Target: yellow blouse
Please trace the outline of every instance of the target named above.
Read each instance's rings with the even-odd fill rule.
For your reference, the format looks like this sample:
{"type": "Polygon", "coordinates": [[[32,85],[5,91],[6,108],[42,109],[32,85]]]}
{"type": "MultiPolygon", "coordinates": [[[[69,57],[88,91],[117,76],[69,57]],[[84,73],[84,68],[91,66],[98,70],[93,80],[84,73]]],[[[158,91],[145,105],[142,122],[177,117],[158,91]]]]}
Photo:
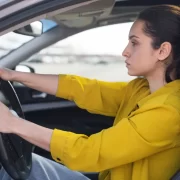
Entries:
{"type": "Polygon", "coordinates": [[[151,94],[150,93],[147,80],[140,78],[135,79],[128,83],[116,82],[104,82],[71,75],[59,75],[59,84],[56,96],[73,101],[81,108],[85,109],[90,112],[115,117],[114,126],[97,133],[90,136],[54,129],[50,146],[51,154],[54,160],[62,163],[72,170],[87,172],[100,172],[99,180],[169,180],[172,176],[180,167],[180,113],[180,79],[167,84],[163,87],[151,94]]]}

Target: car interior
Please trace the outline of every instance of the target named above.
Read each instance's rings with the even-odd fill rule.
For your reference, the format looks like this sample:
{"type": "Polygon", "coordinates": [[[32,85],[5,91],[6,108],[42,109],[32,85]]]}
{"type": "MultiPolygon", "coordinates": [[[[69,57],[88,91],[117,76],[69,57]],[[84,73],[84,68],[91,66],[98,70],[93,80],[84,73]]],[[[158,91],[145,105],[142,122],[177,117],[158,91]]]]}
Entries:
{"type": "MultiPolygon", "coordinates": [[[[35,54],[36,54],[43,49],[48,47],[66,38],[84,31],[105,26],[129,22],[133,22],[140,11],[147,7],[162,3],[160,0],[153,2],[149,0],[144,1],[138,0],[123,1],[103,0],[103,3],[99,1],[75,8],[73,7],[81,1],[75,0],[68,4],[58,4],[58,1],[52,1],[51,6],[48,0],[30,7],[29,9],[25,8],[0,20],[1,21],[0,32],[1,36],[5,36],[7,32],[12,32],[29,36],[32,36],[33,38],[19,47],[14,49],[0,58],[0,67],[10,68],[16,70],[20,64],[27,68],[29,72],[36,73],[35,69],[26,65],[26,61],[35,54]],[[33,22],[40,22],[41,31],[36,32],[32,31],[33,22]],[[17,24],[21,24],[21,28],[17,28],[17,24]],[[47,22],[53,22],[50,26],[47,22]],[[71,10],[67,10],[68,6],[71,10]],[[19,19],[18,17],[24,17],[19,19]]],[[[78,108],[75,103],[70,101],[37,91],[16,83],[11,82],[13,88],[18,99],[24,116],[27,120],[45,127],[53,129],[55,128],[72,132],[85,134],[89,136],[102,130],[112,126],[114,118],[91,113],[83,109],[78,108]]],[[[51,154],[48,152],[38,147],[33,146],[32,151],[35,153],[52,160],[51,154]]],[[[98,173],[91,172],[93,173],[83,173],[92,180],[98,180],[98,173]]],[[[180,5],[178,1],[170,1],[165,0],[163,3],[180,5]]],[[[172,178],[172,180],[180,180],[180,174],[178,171],[172,178]]],[[[6,90],[0,89],[5,95],[6,90]]]]}

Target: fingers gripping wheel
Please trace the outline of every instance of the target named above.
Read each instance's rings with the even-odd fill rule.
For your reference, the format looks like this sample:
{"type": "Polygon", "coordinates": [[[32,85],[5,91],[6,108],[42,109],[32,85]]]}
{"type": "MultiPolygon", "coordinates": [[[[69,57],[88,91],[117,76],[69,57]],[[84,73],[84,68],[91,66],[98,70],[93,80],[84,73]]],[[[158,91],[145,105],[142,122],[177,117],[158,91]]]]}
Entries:
{"type": "MultiPolygon", "coordinates": [[[[12,134],[6,134],[0,133],[0,161],[2,165],[6,171],[13,179],[18,180],[26,180],[30,174],[32,162],[32,144],[29,143],[23,139],[16,135],[12,134]]],[[[12,108],[18,115],[20,117],[24,119],[25,119],[23,114],[20,102],[16,93],[10,82],[6,81],[4,81],[0,79],[0,91],[4,96],[7,100],[12,108]]]]}

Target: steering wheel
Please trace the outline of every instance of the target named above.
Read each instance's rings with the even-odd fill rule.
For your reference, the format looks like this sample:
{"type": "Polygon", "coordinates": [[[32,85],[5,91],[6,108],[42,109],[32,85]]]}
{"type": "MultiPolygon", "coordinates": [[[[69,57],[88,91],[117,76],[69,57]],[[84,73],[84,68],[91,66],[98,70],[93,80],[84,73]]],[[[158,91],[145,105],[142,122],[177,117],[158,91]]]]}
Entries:
{"type": "MultiPolygon", "coordinates": [[[[31,170],[32,162],[32,151],[33,145],[28,142],[20,137],[14,134],[8,134],[0,133],[0,162],[6,171],[13,179],[18,180],[26,180],[29,176],[31,170]]],[[[24,119],[25,119],[21,106],[20,102],[16,93],[12,85],[9,81],[5,81],[0,79],[0,101],[6,105],[8,104],[8,106],[10,105],[12,109],[16,112],[18,116],[24,119]]]]}

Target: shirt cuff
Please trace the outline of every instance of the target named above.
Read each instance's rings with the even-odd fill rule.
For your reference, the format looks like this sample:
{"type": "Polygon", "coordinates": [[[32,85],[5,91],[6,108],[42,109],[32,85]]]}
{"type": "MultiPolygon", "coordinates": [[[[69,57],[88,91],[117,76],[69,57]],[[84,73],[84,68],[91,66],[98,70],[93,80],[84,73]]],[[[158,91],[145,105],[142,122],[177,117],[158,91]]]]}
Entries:
{"type": "Polygon", "coordinates": [[[60,130],[54,129],[51,139],[50,145],[50,149],[51,155],[54,160],[58,162],[62,162],[63,164],[63,160],[65,157],[66,149],[68,145],[68,140],[70,136],[70,132],[68,132],[60,130]]]}
{"type": "Polygon", "coordinates": [[[66,99],[70,99],[70,93],[71,95],[70,89],[71,91],[72,80],[70,75],[68,75],[60,74],[59,77],[58,81],[58,85],[56,93],[56,96],[59,97],[66,99]]]}

